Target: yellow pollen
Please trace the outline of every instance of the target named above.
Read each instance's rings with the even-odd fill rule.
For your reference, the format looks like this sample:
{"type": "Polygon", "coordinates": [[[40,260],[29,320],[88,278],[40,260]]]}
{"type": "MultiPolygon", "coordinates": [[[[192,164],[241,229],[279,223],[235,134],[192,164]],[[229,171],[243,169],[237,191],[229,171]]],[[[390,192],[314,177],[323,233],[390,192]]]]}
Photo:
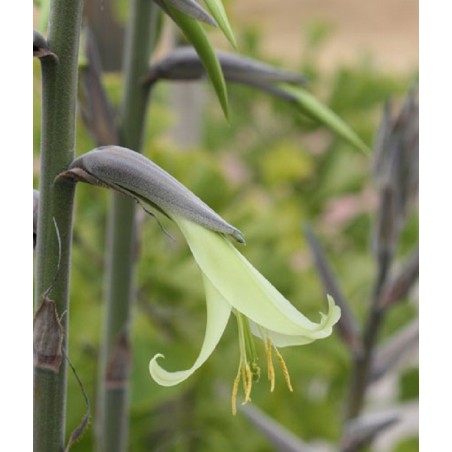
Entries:
{"type": "Polygon", "coordinates": [[[247,402],[251,400],[250,396],[252,388],[253,379],[253,375],[249,365],[247,361],[244,366],[245,370],[244,388],[245,394],[245,399],[242,403],[243,405],[247,403],[247,402]]]}
{"type": "MultiPolygon", "coordinates": [[[[237,403],[238,389],[241,381],[244,395],[243,405],[251,401],[251,395],[253,382],[259,380],[261,371],[258,363],[258,358],[256,354],[250,326],[247,318],[237,311],[236,316],[238,324],[240,355],[240,361],[238,370],[233,383],[231,398],[232,408],[232,414],[235,416],[237,412],[237,403]]],[[[275,388],[275,369],[272,354],[274,350],[283,374],[288,389],[293,393],[293,388],[291,382],[289,372],[286,364],[281,354],[278,350],[272,343],[270,337],[262,330],[261,339],[267,336],[265,340],[265,348],[267,364],[267,375],[270,382],[270,391],[273,392],[275,388]]]]}
{"type": "Polygon", "coordinates": [[[273,364],[272,357],[271,342],[269,338],[267,338],[266,343],[266,352],[267,366],[267,370],[268,380],[269,380],[271,384],[270,391],[273,392],[275,387],[275,372],[273,364]]]}
{"type": "Polygon", "coordinates": [[[241,361],[239,368],[233,383],[232,394],[231,398],[232,406],[232,414],[236,416],[237,410],[237,402],[238,388],[241,379],[244,392],[244,400],[242,403],[243,405],[250,401],[251,401],[251,393],[253,381],[255,377],[255,372],[259,373],[261,371],[257,366],[257,370],[253,368],[253,371],[247,361],[241,361]]]}
{"type": "Polygon", "coordinates": [[[236,376],[234,380],[232,392],[232,414],[235,416],[237,412],[236,402],[237,402],[238,387],[239,385],[241,374],[241,370],[242,366],[240,365],[236,376]]]}
{"type": "Polygon", "coordinates": [[[285,362],[282,356],[276,347],[274,347],[275,352],[281,367],[282,368],[284,377],[289,390],[293,393],[293,389],[291,384],[289,372],[285,362]]]}
{"type": "Polygon", "coordinates": [[[246,391],[246,368],[242,361],[240,366],[241,372],[242,385],[245,391],[246,391]]]}

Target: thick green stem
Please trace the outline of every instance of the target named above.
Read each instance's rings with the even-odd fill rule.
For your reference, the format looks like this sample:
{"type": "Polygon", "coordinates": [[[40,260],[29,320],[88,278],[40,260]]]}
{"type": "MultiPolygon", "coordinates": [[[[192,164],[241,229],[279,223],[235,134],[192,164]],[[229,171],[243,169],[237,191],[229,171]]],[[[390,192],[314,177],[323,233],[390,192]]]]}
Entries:
{"type": "Polygon", "coordinates": [[[147,89],[143,83],[144,78],[148,71],[150,55],[155,45],[159,10],[155,3],[144,0],[133,0],[126,35],[124,62],[124,95],[120,113],[120,137],[121,145],[126,146],[136,151],[141,151],[148,102],[147,89]]]}
{"type": "Polygon", "coordinates": [[[77,0],[58,0],[51,3],[48,35],[49,47],[58,57],[48,56],[41,60],[42,74],[42,116],[39,220],[37,234],[36,269],[36,307],[40,307],[46,294],[54,303],[49,304],[50,310],[37,310],[35,326],[39,325],[39,331],[35,330],[34,355],[34,452],[62,451],[64,446],[66,398],[66,368],[64,359],[60,359],[61,347],[66,347],[69,300],[69,283],[72,230],[72,217],[74,188],[72,184],[54,183],[56,176],[65,169],[73,159],[75,146],[75,116],[77,92],[78,53],[83,1],[77,0]],[[55,356],[45,356],[46,347],[56,335],[61,335],[62,342],[55,350],[55,356]],[[58,320],[52,323],[52,315],[44,315],[53,311],[58,320]]]}
{"type": "MultiPolygon", "coordinates": [[[[98,406],[97,434],[98,450],[104,452],[123,451],[127,449],[128,424],[128,396],[129,384],[128,379],[131,355],[130,346],[130,335],[131,309],[134,296],[134,277],[137,243],[135,233],[135,207],[134,202],[120,194],[114,193],[111,199],[107,245],[106,308],[101,358],[98,406]]],[[[126,35],[124,62],[124,97],[120,113],[120,144],[141,153],[147,110],[147,95],[142,83],[143,78],[147,71],[151,52],[154,45],[158,10],[154,2],[147,0],[133,0],[126,35]]]]}

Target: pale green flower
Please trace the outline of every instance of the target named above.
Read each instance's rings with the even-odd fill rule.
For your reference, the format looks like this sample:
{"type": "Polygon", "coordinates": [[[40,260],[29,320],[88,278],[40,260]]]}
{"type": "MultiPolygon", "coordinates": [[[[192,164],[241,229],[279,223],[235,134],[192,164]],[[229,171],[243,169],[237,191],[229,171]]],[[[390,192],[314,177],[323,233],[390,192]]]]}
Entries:
{"type": "Polygon", "coordinates": [[[232,389],[232,409],[235,414],[238,388],[241,379],[245,395],[244,403],[249,402],[253,381],[259,379],[260,373],[254,343],[253,335],[262,340],[265,346],[267,362],[267,374],[273,391],[275,383],[275,374],[272,359],[274,353],[283,371],[287,386],[292,390],[289,373],[278,347],[304,345],[329,336],[334,325],[340,319],[340,308],[328,297],[329,310],[326,315],[321,313],[320,323],[315,323],[304,316],[266,279],[260,274],[230,242],[231,237],[244,244],[242,233],[229,224],[174,178],[145,157],[128,149],[115,146],[94,149],[73,161],[69,169],[60,175],[60,179],[71,179],[111,188],[132,197],[147,209],[156,209],[171,218],[181,230],[201,271],[206,295],[207,313],[207,322],[204,340],[199,355],[190,369],[171,372],[161,367],[159,360],[164,355],[156,354],[149,363],[150,374],[157,383],[164,386],[175,386],[188,378],[212,355],[225,330],[232,311],[238,322],[240,357],[238,371],[232,389]]]}
{"type": "Polygon", "coordinates": [[[235,403],[240,377],[242,379],[245,395],[245,402],[249,401],[253,379],[258,378],[260,372],[258,366],[251,332],[265,343],[267,357],[268,375],[273,391],[275,378],[271,356],[272,347],[282,367],[288,387],[292,390],[287,368],[277,348],[293,345],[304,345],[330,335],[333,327],[340,317],[340,310],[328,296],[329,308],[327,315],[321,314],[321,319],[319,323],[312,322],[297,310],[268,280],[264,278],[224,236],[176,215],[171,216],[180,228],[202,273],[207,305],[207,325],[203,344],[199,355],[192,367],[186,370],[170,372],[162,368],[158,361],[164,355],[158,354],[151,360],[149,368],[151,375],[156,382],[164,386],[172,386],[181,383],[194,373],[208,358],[213,352],[225,329],[232,311],[237,318],[239,330],[240,361],[237,375],[233,388],[233,412],[236,412],[235,403]]]}

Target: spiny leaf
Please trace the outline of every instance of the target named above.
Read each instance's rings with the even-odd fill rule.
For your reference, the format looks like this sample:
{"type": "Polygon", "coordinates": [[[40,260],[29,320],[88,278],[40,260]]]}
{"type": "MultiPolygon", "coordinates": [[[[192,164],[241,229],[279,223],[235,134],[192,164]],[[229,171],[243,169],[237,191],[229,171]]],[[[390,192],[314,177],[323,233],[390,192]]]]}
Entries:
{"type": "Polygon", "coordinates": [[[228,102],[226,85],[223,73],[219,62],[215,52],[210,43],[206,33],[200,24],[194,19],[182,13],[171,6],[167,5],[173,19],[196,50],[210,78],[226,118],[228,118],[228,102]]]}
{"type": "Polygon", "coordinates": [[[339,136],[347,141],[357,149],[366,153],[369,153],[369,148],[347,124],[335,113],[306,90],[301,87],[296,87],[285,84],[281,84],[280,88],[292,96],[294,101],[296,102],[301,111],[309,116],[313,119],[323,124],[339,136]]]}

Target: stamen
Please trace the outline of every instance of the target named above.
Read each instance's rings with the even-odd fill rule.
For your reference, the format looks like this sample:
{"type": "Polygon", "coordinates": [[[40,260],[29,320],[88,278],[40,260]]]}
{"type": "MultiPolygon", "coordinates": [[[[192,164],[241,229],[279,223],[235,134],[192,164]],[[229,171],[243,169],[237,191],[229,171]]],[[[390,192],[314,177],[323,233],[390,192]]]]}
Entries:
{"type": "Polygon", "coordinates": [[[253,363],[257,363],[258,358],[254,342],[254,339],[251,330],[248,318],[241,314],[241,325],[243,329],[243,333],[246,350],[246,354],[249,362],[253,363]]]}
{"type": "Polygon", "coordinates": [[[266,352],[267,366],[267,370],[268,380],[269,380],[271,384],[270,391],[273,392],[275,387],[275,372],[273,363],[272,358],[272,354],[271,343],[270,338],[267,337],[266,344],[266,352]]]}
{"type": "Polygon", "coordinates": [[[232,403],[233,405],[233,413],[236,412],[236,402],[239,382],[241,379],[244,392],[244,398],[243,405],[252,400],[250,398],[253,382],[259,380],[260,376],[260,369],[257,363],[258,359],[248,318],[239,312],[234,311],[237,320],[239,336],[240,364],[238,372],[233,385],[232,403]]]}
{"type": "Polygon", "coordinates": [[[243,406],[245,404],[251,400],[250,396],[252,388],[253,379],[253,375],[250,368],[249,364],[246,362],[244,365],[245,369],[246,379],[244,383],[245,398],[243,402],[242,401],[243,406]]]}
{"type": "Polygon", "coordinates": [[[240,380],[241,372],[242,365],[240,364],[238,371],[233,383],[232,394],[232,401],[231,399],[232,405],[232,413],[235,417],[237,410],[236,404],[237,400],[238,388],[240,380]]]}
{"type": "Polygon", "coordinates": [[[289,372],[285,362],[282,356],[276,347],[274,347],[274,349],[280,365],[283,371],[283,374],[287,385],[289,390],[293,393],[293,389],[291,384],[289,372]]]}
{"type": "MultiPolygon", "coordinates": [[[[237,402],[238,388],[241,379],[244,393],[243,405],[250,401],[253,382],[259,380],[260,376],[260,369],[257,363],[258,359],[255,349],[254,342],[248,318],[239,312],[234,311],[238,324],[240,357],[240,365],[233,383],[232,394],[232,412],[235,416],[237,412],[237,402]]],[[[272,343],[270,338],[265,332],[261,331],[261,338],[265,343],[267,366],[267,376],[270,383],[270,391],[273,392],[275,388],[275,370],[273,362],[272,349],[273,348],[283,373],[286,384],[289,390],[293,393],[293,388],[291,382],[289,372],[286,364],[281,354],[278,350],[272,343]]]]}

